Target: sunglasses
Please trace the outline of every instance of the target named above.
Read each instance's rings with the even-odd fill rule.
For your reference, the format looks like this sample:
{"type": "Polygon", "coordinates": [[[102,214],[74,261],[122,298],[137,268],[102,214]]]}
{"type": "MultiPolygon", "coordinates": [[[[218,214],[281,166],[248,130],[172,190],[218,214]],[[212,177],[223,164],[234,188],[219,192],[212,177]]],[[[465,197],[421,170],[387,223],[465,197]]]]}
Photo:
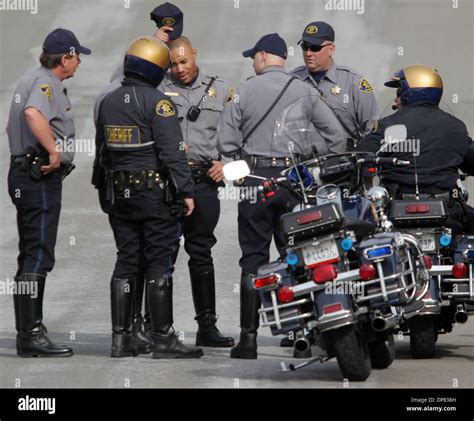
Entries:
{"type": "Polygon", "coordinates": [[[307,51],[309,50],[313,52],[319,52],[325,47],[332,45],[333,44],[319,45],[315,45],[308,43],[303,42],[301,45],[301,47],[303,51],[307,51]]]}

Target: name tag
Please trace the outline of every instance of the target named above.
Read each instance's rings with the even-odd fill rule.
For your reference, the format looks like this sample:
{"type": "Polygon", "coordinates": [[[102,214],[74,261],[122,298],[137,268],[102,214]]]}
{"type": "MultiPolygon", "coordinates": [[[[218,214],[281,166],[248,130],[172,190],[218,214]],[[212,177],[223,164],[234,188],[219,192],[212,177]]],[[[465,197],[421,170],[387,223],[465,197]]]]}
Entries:
{"type": "Polygon", "coordinates": [[[111,126],[105,125],[105,134],[106,140],[108,145],[114,147],[131,147],[141,145],[140,132],[138,126],[111,126]]]}

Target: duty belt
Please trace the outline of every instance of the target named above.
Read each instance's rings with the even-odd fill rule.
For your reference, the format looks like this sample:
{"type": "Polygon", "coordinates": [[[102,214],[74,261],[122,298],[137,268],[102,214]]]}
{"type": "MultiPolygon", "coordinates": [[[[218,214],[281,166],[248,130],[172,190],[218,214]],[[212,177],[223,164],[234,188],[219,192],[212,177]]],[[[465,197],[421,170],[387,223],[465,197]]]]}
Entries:
{"type": "Polygon", "coordinates": [[[204,182],[211,180],[210,179],[207,174],[209,170],[213,165],[212,160],[200,161],[191,160],[187,162],[192,172],[192,177],[195,184],[198,184],[204,182]]]}
{"type": "Polygon", "coordinates": [[[293,166],[293,160],[289,157],[280,158],[272,157],[274,158],[260,157],[256,156],[252,157],[255,163],[253,168],[273,168],[271,167],[280,168],[288,168],[293,166]]]}
{"type": "Polygon", "coordinates": [[[152,190],[159,186],[160,186],[162,179],[159,172],[155,170],[142,170],[140,171],[110,171],[108,176],[113,185],[115,192],[122,194],[127,188],[131,188],[134,191],[138,192],[146,190],[152,190]]]}

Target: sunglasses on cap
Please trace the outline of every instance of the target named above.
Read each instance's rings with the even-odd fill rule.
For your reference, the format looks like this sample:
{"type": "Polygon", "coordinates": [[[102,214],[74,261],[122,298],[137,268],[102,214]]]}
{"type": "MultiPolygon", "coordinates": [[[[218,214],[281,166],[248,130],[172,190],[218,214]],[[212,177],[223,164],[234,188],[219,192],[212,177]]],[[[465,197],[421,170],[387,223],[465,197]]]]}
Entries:
{"type": "Polygon", "coordinates": [[[332,45],[333,44],[320,45],[316,45],[305,42],[304,41],[301,45],[301,47],[303,51],[307,51],[309,50],[313,52],[319,52],[325,47],[332,45]]]}

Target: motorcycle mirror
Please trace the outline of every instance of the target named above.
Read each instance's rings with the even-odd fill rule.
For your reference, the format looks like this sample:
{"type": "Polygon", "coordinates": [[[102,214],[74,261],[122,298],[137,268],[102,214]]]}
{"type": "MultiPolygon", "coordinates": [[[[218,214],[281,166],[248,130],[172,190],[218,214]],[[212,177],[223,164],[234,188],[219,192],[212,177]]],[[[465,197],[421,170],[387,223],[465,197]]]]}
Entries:
{"type": "Polygon", "coordinates": [[[407,133],[407,127],[402,124],[397,125],[393,125],[386,128],[384,134],[384,138],[382,146],[377,153],[383,152],[383,151],[387,150],[389,146],[394,144],[401,143],[406,141],[407,133]]]}
{"type": "Polygon", "coordinates": [[[224,165],[223,170],[224,175],[227,180],[232,181],[238,180],[242,178],[247,177],[251,172],[249,167],[246,161],[242,160],[231,162],[224,165]]]}

